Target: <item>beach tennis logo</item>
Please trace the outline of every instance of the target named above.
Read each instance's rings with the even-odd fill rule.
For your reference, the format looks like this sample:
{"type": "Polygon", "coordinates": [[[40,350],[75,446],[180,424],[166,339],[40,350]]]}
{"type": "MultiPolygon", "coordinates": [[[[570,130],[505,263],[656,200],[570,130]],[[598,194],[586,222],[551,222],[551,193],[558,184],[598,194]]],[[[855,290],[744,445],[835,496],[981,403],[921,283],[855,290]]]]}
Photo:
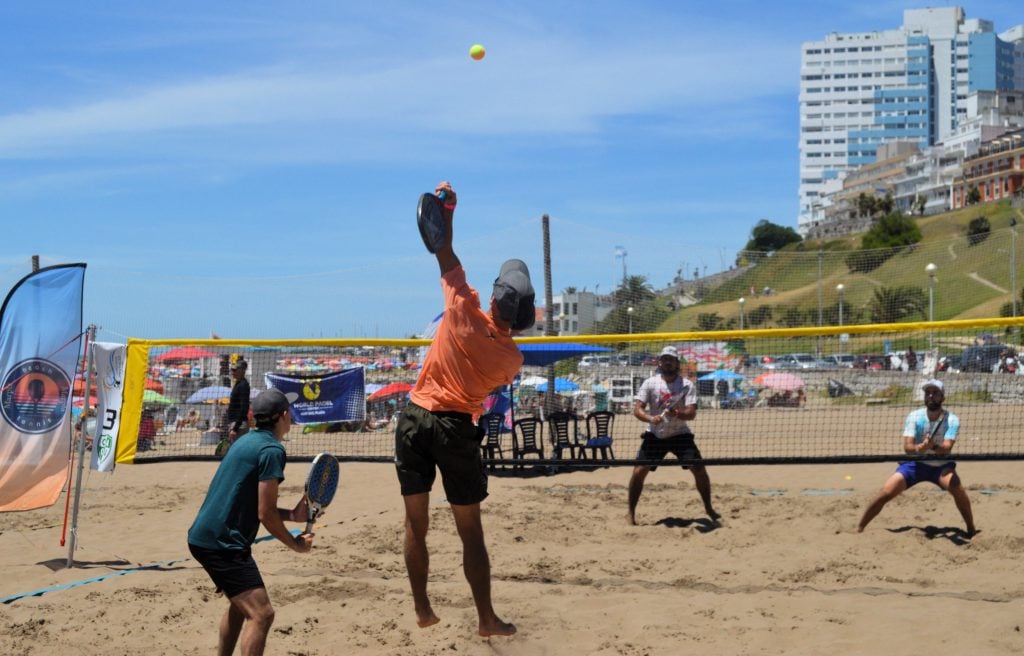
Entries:
{"type": "Polygon", "coordinates": [[[120,376],[124,369],[123,357],[124,353],[123,349],[112,349],[109,353],[109,361],[106,374],[103,376],[102,383],[105,389],[109,391],[119,389],[122,383],[120,376]]]}
{"type": "Polygon", "coordinates": [[[316,379],[305,382],[302,389],[303,397],[309,401],[313,401],[319,398],[321,393],[320,384],[320,379],[316,379]]]}
{"type": "Polygon", "coordinates": [[[40,434],[49,432],[62,423],[70,398],[71,382],[61,367],[45,359],[33,358],[18,363],[4,374],[0,388],[0,410],[6,422],[23,433],[40,434]]]}

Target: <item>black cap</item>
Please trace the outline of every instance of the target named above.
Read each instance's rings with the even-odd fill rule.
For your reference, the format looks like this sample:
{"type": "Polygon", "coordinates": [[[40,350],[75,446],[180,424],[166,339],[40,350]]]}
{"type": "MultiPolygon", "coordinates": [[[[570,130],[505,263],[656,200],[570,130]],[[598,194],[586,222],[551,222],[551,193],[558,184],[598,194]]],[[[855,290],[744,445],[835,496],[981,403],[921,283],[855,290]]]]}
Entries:
{"type": "Polygon", "coordinates": [[[524,330],[532,326],[535,322],[535,294],[530,279],[529,270],[523,261],[516,259],[510,259],[503,264],[500,270],[498,278],[494,281],[493,294],[498,312],[502,319],[509,323],[514,330],[524,330]]]}
{"type": "Polygon", "coordinates": [[[279,414],[289,409],[290,405],[298,399],[298,395],[294,392],[286,394],[275,388],[271,388],[261,392],[252,402],[251,407],[254,419],[270,419],[279,414]]]}

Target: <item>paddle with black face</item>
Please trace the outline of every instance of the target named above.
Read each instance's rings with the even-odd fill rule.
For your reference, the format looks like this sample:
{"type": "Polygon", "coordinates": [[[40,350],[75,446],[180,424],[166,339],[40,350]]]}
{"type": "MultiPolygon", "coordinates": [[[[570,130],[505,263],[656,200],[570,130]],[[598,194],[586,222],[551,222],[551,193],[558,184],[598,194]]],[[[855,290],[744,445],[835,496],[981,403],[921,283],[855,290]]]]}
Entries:
{"type": "Polygon", "coordinates": [[[443,189],[439,194],[425,193],[421,195],[417,210],[417,222],[421,237],[429,253],[435,254],[445,246],[447,241],[446,228],[446,223],[443,213],[443,207],[447,194],[443,189]]]}

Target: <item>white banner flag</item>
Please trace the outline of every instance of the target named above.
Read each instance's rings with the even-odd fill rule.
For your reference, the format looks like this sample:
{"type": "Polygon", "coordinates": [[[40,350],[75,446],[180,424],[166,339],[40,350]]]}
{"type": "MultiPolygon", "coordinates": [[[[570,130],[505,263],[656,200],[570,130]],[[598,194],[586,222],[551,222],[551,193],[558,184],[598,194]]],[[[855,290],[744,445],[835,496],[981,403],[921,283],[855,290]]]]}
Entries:
{"type": "Polygon", "coordinates": [[[123,393],[126,348],[123,344],[94,342],[92,346],[97,375],[98,390],[97,399],[97,422],[91,460],[91,469],[103,472],[110,472],[114,470],[118,434],[123,393]]]}

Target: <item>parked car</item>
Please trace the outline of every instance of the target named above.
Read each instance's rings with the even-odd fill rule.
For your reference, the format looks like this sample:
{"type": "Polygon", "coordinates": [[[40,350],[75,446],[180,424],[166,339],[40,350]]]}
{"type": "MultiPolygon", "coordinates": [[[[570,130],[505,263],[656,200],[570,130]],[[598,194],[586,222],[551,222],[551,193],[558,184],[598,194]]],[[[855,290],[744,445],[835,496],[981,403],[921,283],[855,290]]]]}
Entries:
{"type": "Polygon", "coordinates": [[[845,368],[852,368],[855,360],[855,356],[851,354],[835,354],[824,357],[824,361],[827,366],[845,368]]]}
{"type": "Polygon", "coordinates": [[[869,370],[888,370],[890,361],[887,356],[879,354],[862,354],[855,356],[853,368],[869,370]]]}
{"type": "Polygon", "coordinates": [[[606,367],[611,365],[611,357],[607,355],[586,355],[581,358],[579,365],[581,367],[586,367],[601,366],[606,367]]]}
{"type": "Polygon", "coordinates": [[[810,353],[793,353],[782,356],[776,360],[775,365],[780,368],[792,368],[807,369],[822,368],[822,363],[810,353]]]}
{"type": "Polygon", "coordinates": [[[611,364],[621,366],[639,366],[644,364],[645,360],[645,355],[640,353],[619,353],[611,356],[611,364]]]}
{"type": "Polygon", "coordinates": [[[976,372],[991,373],[998,365],[1001,354],[1010,347],[997,344],[987,344],[989,345],[972,346],[965,348],[961,356],[960,372],[976,372]]]}

